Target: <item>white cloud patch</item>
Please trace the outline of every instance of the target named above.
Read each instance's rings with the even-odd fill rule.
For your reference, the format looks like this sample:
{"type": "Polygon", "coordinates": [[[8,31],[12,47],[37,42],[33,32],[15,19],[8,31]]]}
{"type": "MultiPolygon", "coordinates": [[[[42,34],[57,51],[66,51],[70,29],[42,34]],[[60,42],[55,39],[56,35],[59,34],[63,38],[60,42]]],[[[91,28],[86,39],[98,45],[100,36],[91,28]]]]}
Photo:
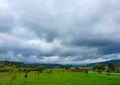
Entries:
{"type": "Polygon", "coordinates": [[[55,39],[53,42],[47,42],[43,39],[36,39],[34,40],[28,40],[28,42],[27,42],[29,47],[33,46],[32,47],[32,48],[36,48],[37,49],[44,52],[48,52],[54,50],[58,48],[59,48],[63,47],[61,46],[61,42],[60,41],[55,39]]]}

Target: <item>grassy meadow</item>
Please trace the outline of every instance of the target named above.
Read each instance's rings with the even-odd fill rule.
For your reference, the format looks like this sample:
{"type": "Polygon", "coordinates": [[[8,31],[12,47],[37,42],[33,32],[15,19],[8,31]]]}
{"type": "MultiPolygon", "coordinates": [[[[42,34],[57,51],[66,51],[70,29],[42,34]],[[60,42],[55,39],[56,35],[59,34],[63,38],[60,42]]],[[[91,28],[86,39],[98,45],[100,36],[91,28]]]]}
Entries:
{"type": "Polygon", "coordinates": [[[108,76],[107,74],[93,73],[89,73],[87,74],[79,72],[65,71],[67,70],[57,68],[57,69],[55,68],[53,69],[47,69],[42,72],[43,73],[39,73],[35,71],[33,71],[28,73],[28,77],[26,78],[24,78],[24,73],[22,72],[17,72],[16,77],[14,80],[11,80],[11,75],[10,77],[8,72],[1,72],[0,75],[0,85],[120,85],[120,76],[116,75],[110,75],[108,76]]]}

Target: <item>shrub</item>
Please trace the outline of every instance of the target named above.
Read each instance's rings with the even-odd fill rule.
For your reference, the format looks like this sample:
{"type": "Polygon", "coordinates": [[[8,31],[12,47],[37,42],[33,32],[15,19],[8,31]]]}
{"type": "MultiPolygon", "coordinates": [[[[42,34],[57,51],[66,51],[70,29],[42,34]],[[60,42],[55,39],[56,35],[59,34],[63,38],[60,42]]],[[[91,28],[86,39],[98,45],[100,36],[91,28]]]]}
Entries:
{"type": "Polygon", "coordinates": [[[84,74],[88,74],[88,69],[86,68],[84,72],[86,73],[84,74]]]}

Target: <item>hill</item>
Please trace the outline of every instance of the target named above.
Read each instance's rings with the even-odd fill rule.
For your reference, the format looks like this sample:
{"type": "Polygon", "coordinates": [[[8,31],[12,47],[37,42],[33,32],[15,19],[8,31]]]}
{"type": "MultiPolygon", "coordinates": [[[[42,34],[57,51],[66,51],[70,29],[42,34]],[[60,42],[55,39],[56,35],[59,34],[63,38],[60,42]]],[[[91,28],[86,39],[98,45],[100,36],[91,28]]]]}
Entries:
{"type": "Polygon", "coordinates": [[[39,63],[27,63],[19,62],[5,61],[0,61],[0,65],[1,67],[4,66],[9,66],[16,65],[16,67],[29,67],[27,68],[31,67],[29,68],[33,67],[32,68],[40,66],[49,67],[60,67],[69,66],[73,67],[78,66],[94,66],[96,64],[108,65],[110,63],[115,63],[120,64],[120,59],[114,59],[116,60],[112,60],[100,62],[85,64],[65,64],[67,65],[59,64],[53,64],[45,63],[47,64],[39,63]]]}

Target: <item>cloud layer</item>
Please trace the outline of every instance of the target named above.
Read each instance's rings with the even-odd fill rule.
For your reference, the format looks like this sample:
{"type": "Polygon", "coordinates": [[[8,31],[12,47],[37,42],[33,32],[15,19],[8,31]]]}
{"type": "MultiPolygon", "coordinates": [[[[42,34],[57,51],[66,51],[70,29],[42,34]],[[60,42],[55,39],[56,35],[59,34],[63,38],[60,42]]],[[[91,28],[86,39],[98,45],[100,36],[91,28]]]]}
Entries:
{"type": "Polygon", "coordinates": [[[15,61],[28,62],[49,63],[72,64],[76,64],[93,62],[106,61],[104,60],[116,59],[120,58],[120,5],[120,1],[118,0],[90,0],[92,1],[86,0],[23,0],[25,1],[17,0],[0,0],[0,60],[6,60],[15,61]]]}

